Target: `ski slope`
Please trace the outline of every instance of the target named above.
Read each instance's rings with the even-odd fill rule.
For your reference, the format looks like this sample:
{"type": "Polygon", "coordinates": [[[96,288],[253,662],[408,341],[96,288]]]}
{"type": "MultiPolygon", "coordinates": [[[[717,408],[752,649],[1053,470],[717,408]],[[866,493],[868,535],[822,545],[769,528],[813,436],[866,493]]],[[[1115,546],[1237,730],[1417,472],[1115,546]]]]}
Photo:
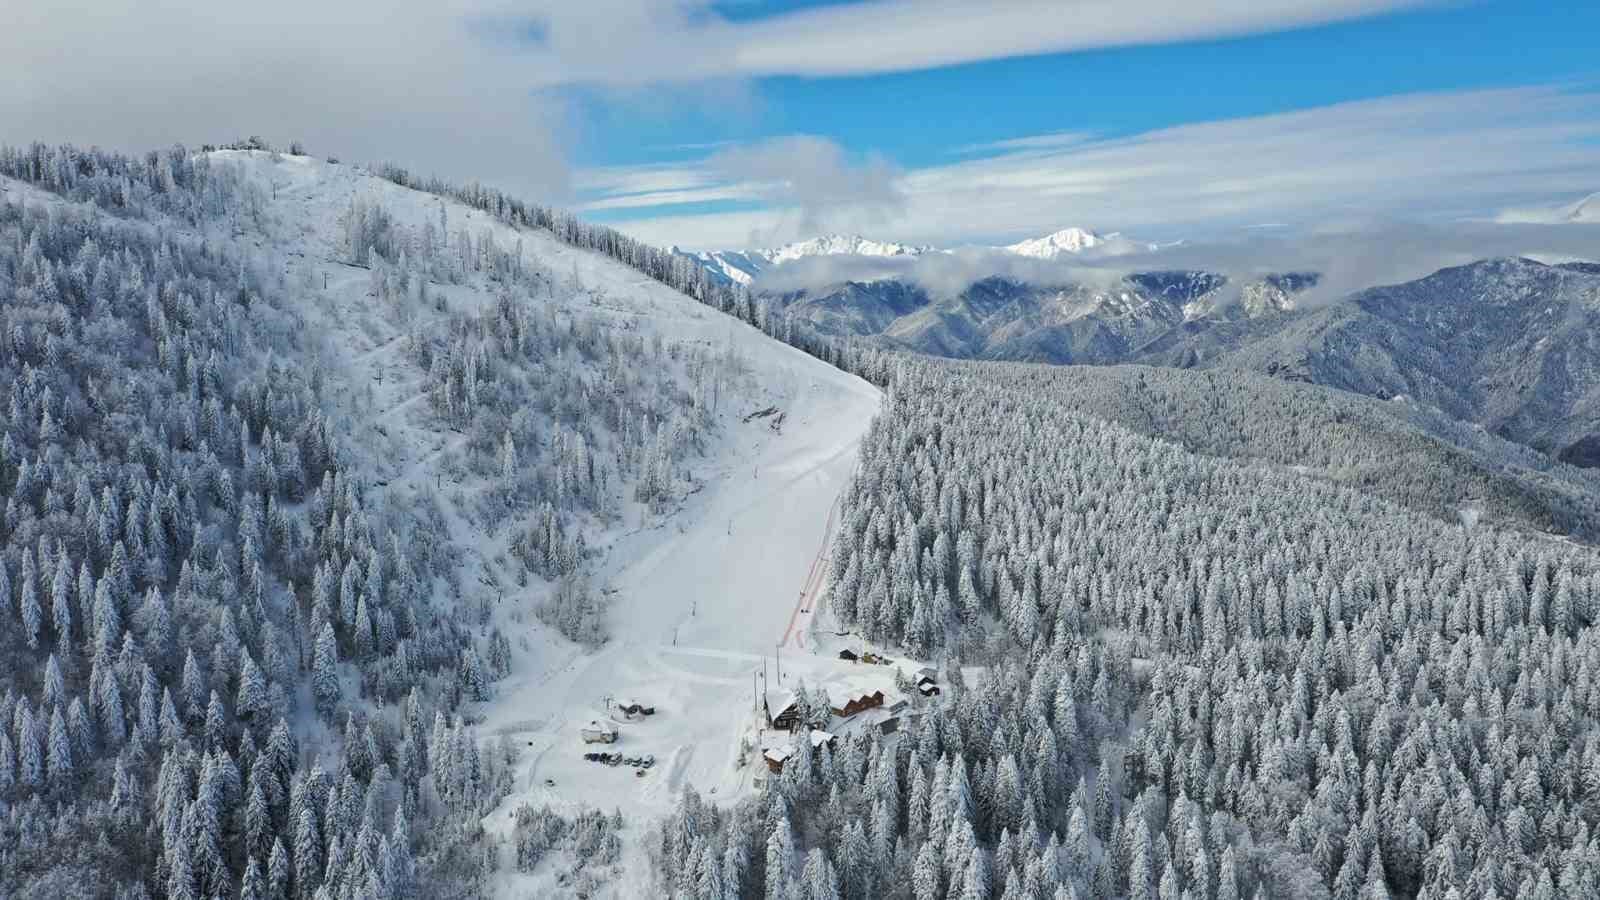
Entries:
{"type": "MultiPolygon", "coordinates": [[[[844,664],[811,653],[806,633],[822,594],[840,493],[851,476],[861,441],[881,402],[877,389],[598,254],[566,245],[545,232],[513,228],[465,205],[390,183],[355,167],[251,151],[217,151],[213,163],[236,167],[263,192],[258,221],[216,238],[254,241],[253,255],[314,298],[298,311],[307,352],[325,366],[349,426],[349,452],[357,453],[381,504],[405,503],[435,488],[460,562],[461,599],[437,598],[436,605],[493,603],[493,620],[511,639],[515,664],[490,701],[464,707],[485,741],[503,740],[514,752],[515,789],[485,821],[493,833],[509,832],[511,811],[524,803],[620,810],[640,833],[688,784],[717,801],[751,791],[754,766],[741,766],[740,741],[752,732],[753,690],[766,667],[775,688],[844,664]],[[402,353],[409,325],[372,299],[369,270],[343,262],[341,220],[355,198],[383,207],[399,226],[416,229],[445,215],[451,227],[491,236],[555,276],[546,298],[561,313],[675,345],[705,345],[734,360],[742,370],[718,409],[718,426],[704,454],[685,461],[688,489],[664,515],[625,499],[621,517],[594,539],[591,584],[608,595],[611,640],[594,652],[574,644],[531,614],[549,586],[538,579],[521,588],[503,564],[510,528],[486,535],[454,499],[472,487],[450,463],[466,439],[440,424],[422,393],[423,375],[402,353]],[[646,774],[584,761],[579,728],[606,713],[607,699],[625,696],[656,706],[656,716],[617,725],[621,740],[607,748],[658,760],[646,774]],[[770,407],[783,412],[781,428],[749,414],[770,407]]],[[[493,303],[493,286],[470,279],[461,284],[430,284],[454,313],[493,303]]],[[[538,879],[508,873],[504,891],[524,896],[538,879]]],[[[405,312],[412,321],[438,315],[425,308],[405,312]]]]}
{"type": "Polygon", "coordinates": [[[739,413],[727,416],[727,438],[710,463],[703,488],[666,519],[617,536],[607,549],[596,584],[611,593],[612,641],[594,653],[582,653],[546,631],[528,655],[530,663],[498,686],[498,699],[485,710],[484,733],[507,736],[523,751],[517,789],[502,808],[506,815],[521,802],[590,805],[649,815],[665,812],[684,784],[726,799],[750,787],[751,769],[738,767],[739,745],[755,706],[758,672],[784,662],[786,682],[828,662],[803,649],[808,615],[815,612],[839,496],[854,468],[858,447],[881,399],[874,388],[739,324],[746,336],[753,376],[788,415],[780,434],[759,418],[746,424],[739,413]],[[585,761],[578,729],[591,718],[606,716],[606,698],[632,698],[657,707],[657,715],[619,725],[620,741],[607,749],[655,756],[658,764],[641,779],[628,767],[607,767],[585,761]]]}

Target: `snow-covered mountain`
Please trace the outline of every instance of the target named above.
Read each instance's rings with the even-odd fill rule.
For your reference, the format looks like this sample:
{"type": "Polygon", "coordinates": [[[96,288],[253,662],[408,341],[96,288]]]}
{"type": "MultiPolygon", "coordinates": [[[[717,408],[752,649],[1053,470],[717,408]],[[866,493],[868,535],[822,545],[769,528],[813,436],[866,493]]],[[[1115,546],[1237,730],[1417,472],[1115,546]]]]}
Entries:
{"type": "MultiPolygon", "coordinates": [[[[685,251],[675,247],[671,251],[693,260],[702,266],[718,281],[749,286],[765,271],[773,267],[803,259],[822,256],[911,257],[932,253],[948,252],[948,248],[875,240],[858,235],[830,234],[773,248],[744,250],[685,251]]],[[[963,247],[968,251],[992,251],[1033,259],[1050,260],[1091,250],[1118,253],[1138,252],[1151,246],[1133,241],[1116,232],[1103,234],[1086,228],[1069,227],[1044,236],[997,247],[963,247]]]]}
{"type": "Polygon", "coordinates": [[[1565,210],[1564,219],[1569,222],[1578,223],[1600,223],[1600,192],[1596,192],[1573,204],[1565,210]]]}
{"type": "Polygon", "coordinates": [[[1538,224],[1557,225],[1572,224],[1585,225],[1600,224],[1600,190],[1571,202],[1504,209],[1495,217],[1498,222],[1516,224],[1538,224]]]}
{"type": "Polygon", "coordinates": [[[806,258],[822,256],[851,256],[888,257],[914,256],[935,251],[936,248],[872,240],[858,235],[830,234],[773,248],[749,250],[687,251],[674,247],[671,251],[695,260],[718,280],[749,286],[763,272],[774,266],[806,258]]]}
{"type": "Polygon", "coordinates": [[[1076,254],[1102,245],[1109,239],[1118,235],[1102,235],[1090,230],[1076,227],[1069,227],[1038,238],[1024,240],[1004,247],[1007,252],[1022,256],[1041,259],[1054,259],[1064,254],[1076,254]]]}
{"type": "Polygon", "coordinates": [[[1485,260],[1442,270],[1415,281],[1365,290],[1331,304],[1238,323],[1214,321],[1175,331],[1170,339],[1149,347],[1139,361],[1250,370],[1385,399],[1403,396],[1580,466],[1600,465],[1600,266],[1578,262],[1553,266],[1514,258],[1485,260]]]}
{"type": "Polygon", "coordinates": [[[771,261],[765,256],[763,251],[685,251],[673,246],[669,251],[693,260],[704,268],[718,282],[749,286],[759,274],[771,265],[771,261]]]}
{"type": "MultiPolygon", "coordinates": [[[[273,895],[251,885],[310,849],[376,847],[407,880],[405,894],[372,890],[367,867],[318,866],[318,894],[475,897],[431,861],[472,852],[485,829],[504,838],[523,803],[620,809],[640,823],[669,809],[683,783],[735,800],[750,793],[756,746],[747,658],[805,638],[836,499],[880,400],[875,388],[582,243],[583,228],[542,228],[537,210],[443,186],[419,191],[406,176],[259,149],[165,150],[135,159],[38,144],[26,157],[0,147],[0,304],[7,326],[0,381],[13,389],[0,482],[0,585],[16,572],[20,603],[0,602],[0,810],[0,897],[37,896],[41,885],[84,884],[84,896],[201,895],[273,895]],[[626,750],[662,761],[650,778],[584,761],[578,732],[607,694],[636,695],[660,714],[623,727],[626,750]],[[347,816],[304,791],[366,799],[347,816]],[[204,833],[209,858],[189,873],[191,836],[204,833]],[[219,799],[195,804],[187,771],[219,799]],[[17,833],[57,835],[20,851],[17,833]],[[11,735],[20,735],[21,779],[15,779],[11,735]],[[708,660],[723,663],[732,678],[707,677],[708,660]],[[34,547],[47,587],[35,593],[34,547]]],[[[558,896],[540,873],[505,873],[504,896],[558,896]]],[[[618,879],[616,850],[588,861],[587,878],[618,879]]]]}
{"type": "Polygon", "coordinates": [[[879,257],[913,256],[934,252],[935,248],[872,240],[858,235],[833,234],[788,244],[772,250],[764,251],[765,257],[773,264],[779,264],[803,258],[818,256],[853,255],[879,257]]]}
{"type": "Polygon", "coordinates": [[[871,338],[899,347],[946,357],[1021,360],[1066,364],[1108,364],[1122,361],[1185,322],[1200,320],[1235,321],[1277,317],[1295,308],[1298,296],[1318,282],[1313,273],[1274,274],[1235,284],[1221,274],[1202,271],[1157,271],[1130,274],[1114,287],[1079,284],[1034,284],[998,276],[981,279],[952,294],[936,292],[917,284],[893,279],[846,283],[776,295],[769,298],[820,334],[871,338]]]}

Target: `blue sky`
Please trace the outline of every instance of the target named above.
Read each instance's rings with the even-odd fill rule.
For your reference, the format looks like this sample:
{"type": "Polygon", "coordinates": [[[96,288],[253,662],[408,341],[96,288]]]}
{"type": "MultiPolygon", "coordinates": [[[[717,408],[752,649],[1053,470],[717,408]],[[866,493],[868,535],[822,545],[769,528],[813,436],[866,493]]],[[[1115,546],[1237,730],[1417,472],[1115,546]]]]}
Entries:
{"type": "Polygon", "coordinates": [[[136,151],[260,134],[349,160],[398,162],[419,171],[492,184],[608,222],[655,243],[700,248],[771,245],[834,230],[940,245],[1010,241],[1075,225],[1158,240],[1226,235],[1266,223],[1311,232],[1380,223],[1550,219],[1600,187],[1600,3],[1397,0],[358,0],[220,4],[211,0],[61,0],[31,5],[0,34],[0,142],[67,141],[136,151]]]}
{"type": "MultiPolygon", "coordinates": [[[[1177,124],[1257,115],[1401,93],[1600,80],[1600,3],[1539,3],[1524,1],[1456,5],[1397,12],[1351,22],[1242,38],[997,59],[986,62],[869,76],[824,78],[783,76],[755,79],[747,103],[719,107],[713,99],[697,98],[683,114],[665,114],[659,107],[597,92],[575,92],[583,137],[579,153],[582,164],[636,164],[684,157],[675,146],[796,133],[823,134],[856,151],[878,150],[906,166],[938,163],[963,146],[1065,130],[1121,135],[1177,124]]],[[[717,8],[742,20],[821,4],[784,1],[731,3],[717,8]]]]}
{"type": "MultiPolygon", "coordinates": [[[[566,89],[575,123],[574,163],[589,172],[682,174],[681,184],[728,183],[714,163],[726,149],[804,134],[836,145],[846,165],[872,159],[903,175],[997,155],[997,143],[1063,132],[1081,133],[1087,142],[1126,140],[1182,126],[1255,120],[1357,103],[1400,104],[1419,96],[1498,96],[1475,115],[1469,106],[1450,113],[1465,124],[1522,129],[1573,119],[1574,134],[1539,139],[1525,166],[1558,168],[1560,178],[1527,179],[1503,193],[1469,182],[1498,173],[1458,166],[1462,185],[1429,204],[1392,208],[1377,202],[1364,211],[1372,216],[1490,215],[1502,204],[1558,202],[1600,189],[1593,128],[1584,134],[1581,119],[1597,116],[1592,94],[1600,80],[1594,35],[1600,35],[1600,3],[1479,3],[1402,5],[1346,20],[1221,38],[1014,55],[1000,51],[981,61],[844,75],[760,74],[728,82],[580,86],[566,89]],[[1542,101],[1554,95],[1591,101],[1530,117],[1516,108],[1525,95],[1496,94],[1499,89],[1530,91],[1542,101]]],[[[777,216],[771,212],[794,206],[780,192],[749,191],[708,200],[679,190],[629,192],[632,185],[579,179],[586,214],[659,241],[698,244],[773,242],[834,225],[896,238],[948,242],[1019,237],[1049,224],[1047,215],[981,223],[904,222],[899,215],[777,216]]],[[[1100,222],[1112,204],[1062,202],[1057,227],[1135,228],[1158,237],[1182,236],[1192,227],[1250,225],[1251,210],[1226,211],[1214,220],[1186,207],[1164,222],[1158,210],[1136,209],[1100,222]]],[[[741,23],[779,22],[812,4],[786,2],[717,5],[705,14],[741,23]]],[[[1380,168],[1388,143],[1380,133],[1341,148],[1349,154],[1367,153],[1380,168]]],[[[1267,219],[1292,219],[1294,210],[1260,209],[1267,219]]],[[[1357,206],[1336,211],[1341,217],[1363,214],[1357,206]]]]}

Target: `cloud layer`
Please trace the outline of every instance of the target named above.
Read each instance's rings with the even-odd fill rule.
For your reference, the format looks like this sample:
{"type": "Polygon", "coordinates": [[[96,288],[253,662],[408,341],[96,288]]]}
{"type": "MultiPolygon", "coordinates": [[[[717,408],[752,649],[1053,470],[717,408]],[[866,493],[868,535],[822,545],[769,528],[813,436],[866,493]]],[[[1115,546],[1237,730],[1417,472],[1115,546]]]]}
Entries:
{"type": "MultiPolygon", "coordinates": [[[[1154,238],[1202,238],[1210,231],[1274,222],[1309,230],[1349,220],[1391,217],[1428,221],[1491,216],[1507,206],[1569,201],[1600,187],[1600,93],[1536,87],[1394,96],[1268,116],[1186,125],[1106,140],[1072,135],[1044,135],[990,147],[968,148],[960,161],[906,172],[894,182],[904,204],[873,236],[918,243],[1004,242],[1078,225],[1154,238]]],[[[620,224],[645,238],[699,247],[744,246],[751,235],[783,233],[790,211],[737,212],[731,220],[718,215],[675,215],[663,197],[663,215],[620,224]]],[[[762,196],[703,162],[678,167],[682,174],[733,199],[760,200],[762,196]]],[[[810,219],[829,221],[828,209],[812,209],[810,219]]],[[[635,204],[647,211],[648,195],[638,195],[635,204]]]]}
{"type": "Polygon", "coordinates": [[[372,0],[275,0],[269,3],[237,3],[206,0],[24,0],[8,4],[0,31],[0,54],[7,77],[0,80],[0,142],[65,141],[139,151],[181,142],[194,145],[260,134],[276,141],[303,140],[312,151],[366,161],[389,159],[435,173],[482,179],[549,198],[565,195],[568,174],[561,149],[564,118],[561,104],[529,94],[536,77],[533,62],[508,39],[501,0],[445,0],[405,4],[372,0]]]}
{"type": "Polygon", "coordinates": [[[1093,252],[1047,260],[1021,257],[990,248],[967,248],[913,257],[826,256],[803,258],[765,271],[755,284],[756,289],[777,292],[821,289],[847,282],[894,278],[918,284],[935,296],[952,296],[982,278],[1001,277],[1042,286],[1086,285],[1109,288],[1129,273],[1170,270],[1215,272],[1226,275],[1236,285],[1273,273],[1315,272],[1323,276],[1316,288],[1296,298],[1301,307],[1334,301],[1362,288],[1413,280],[1445,267],[1493,257],[1525,256],[1547,262],[1600,259],[1600,224],[1508,225],[1484,222],[1418,223],[1387,221],[1271,236],[1258,232],[1235,241],[1202,241],[1160,247],[1144,253],[1101,254],[1093,252]]]}
{"type": "Polygon", "coordinates": [[[1429,0],[1076,0],[883,0],[825,5],[774,16],[735,21],[717,15],[710,0],[542,0],[532,11],[541,40],[540,78],[548,84],[599,83],[623,85],[776,75],[839,76],[925,69],[1000,58],[1101,48],[1224,38],[1345,21],[1428,4],[1429,0]]]}

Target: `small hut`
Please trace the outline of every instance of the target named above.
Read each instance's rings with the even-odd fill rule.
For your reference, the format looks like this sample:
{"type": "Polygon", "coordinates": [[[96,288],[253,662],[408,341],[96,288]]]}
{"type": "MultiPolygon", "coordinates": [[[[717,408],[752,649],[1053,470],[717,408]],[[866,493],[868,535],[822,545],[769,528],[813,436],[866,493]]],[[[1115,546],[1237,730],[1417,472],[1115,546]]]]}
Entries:
{"type": "Polygon", "coordinates": [[[598,720],[591,720],[587,725],[580,729],[580,733],[585,743],[615,743],[618,737],[617,730],[608,723],[598,720]]]}
{"type": "Polygon", "coordinates": [[[763,698],[768,726],[778,730],[791,731],[796,727],[799,717],[799,706],[795,695],[786,691],[779,692],[775,691],[763,698]]]}

